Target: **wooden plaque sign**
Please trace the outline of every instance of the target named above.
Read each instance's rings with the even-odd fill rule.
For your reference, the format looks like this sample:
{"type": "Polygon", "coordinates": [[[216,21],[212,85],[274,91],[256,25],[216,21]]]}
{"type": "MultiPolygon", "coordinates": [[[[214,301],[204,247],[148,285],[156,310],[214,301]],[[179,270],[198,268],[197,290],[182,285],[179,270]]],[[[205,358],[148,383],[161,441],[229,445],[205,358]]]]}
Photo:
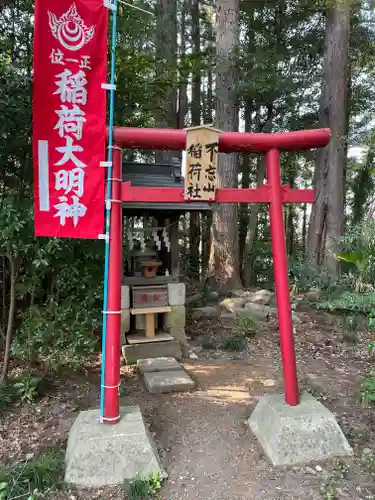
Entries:
{"type": "Polygon", "coordinates": [[[208,126],[200,126],[186,129],[187,133],[186,145],[187,157],[185,184],[185,200],[204,201],[214,201],[216,189],[216,176],[219,136],[221,131],[208,126]]]}

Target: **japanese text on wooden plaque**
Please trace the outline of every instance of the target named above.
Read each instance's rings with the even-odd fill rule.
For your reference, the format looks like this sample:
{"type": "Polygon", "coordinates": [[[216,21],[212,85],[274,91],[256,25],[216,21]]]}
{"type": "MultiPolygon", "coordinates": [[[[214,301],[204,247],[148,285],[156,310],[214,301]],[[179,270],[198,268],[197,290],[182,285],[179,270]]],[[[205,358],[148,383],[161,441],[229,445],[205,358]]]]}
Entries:
{"type": "Polygon", "coordinates": [[[187,129],[187,139],[186,144],[187,158],[185,184],[185,200],[191,200],[214,201],[216,189],[216,175],[219,137],[220,131],[206,127],[195,127],[197,128],[187,129]]]}

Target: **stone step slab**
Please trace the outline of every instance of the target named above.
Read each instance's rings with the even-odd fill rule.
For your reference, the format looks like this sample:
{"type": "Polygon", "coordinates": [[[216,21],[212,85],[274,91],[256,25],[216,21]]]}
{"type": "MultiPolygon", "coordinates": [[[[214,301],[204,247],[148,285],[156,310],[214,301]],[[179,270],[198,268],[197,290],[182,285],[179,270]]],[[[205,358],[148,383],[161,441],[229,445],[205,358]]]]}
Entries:
{"type": "Polygon", "coordinates": [[[138,367],[141,374],[157,372],[161,372],[176,371],[182,369],[181,365],[175,358],[171,357],[161,357],[157,358],[140,359],[137,363],[138,367]]]}
{"type": "Polygon", "coordinates": [[[124,345],[122,348],[122,353],[125,359],[127,365],[135,364],[142,359],[166,357],[172,357],[178,360],[182,358],[182,351],[179,342],[174,340],[175,341],[157,342],[129,345],[124,345]]]}
{"type": "Polygon", "coordinates": [[[176,392],[187,392],[195,387],[195,383],[185,371],[183,368],[178,370],[158,372],[148,372],[144,373],[144,380],[147,390],[152,394],[158,394],[176,392]]]}

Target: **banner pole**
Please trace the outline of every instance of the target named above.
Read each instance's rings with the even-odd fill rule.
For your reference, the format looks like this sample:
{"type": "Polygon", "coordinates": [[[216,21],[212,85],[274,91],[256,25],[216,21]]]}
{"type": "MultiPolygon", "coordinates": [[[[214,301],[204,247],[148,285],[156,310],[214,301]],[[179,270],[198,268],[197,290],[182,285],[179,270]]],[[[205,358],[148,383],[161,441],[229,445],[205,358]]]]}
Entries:
{"type": "Polygon", "coordinates": [[[110,110],[109,119],[108,150],[107,193],[106,210],[105,235],[105,253],[104,276],[103,318],[102,333],[102,349],[101,372],[100,405],[100,422],[104,424],[105,418],[104,414],[105,402],[105,376],[106,352],[107,330],[107,325],[108,287],[110,244],[110,224],[111,208],[110,203],[111,197],[113,150],[113,137],[114,115],[115,93],[116,40],[117,26],[117,0],[112,0],[110,9],[113,10],[112,17],[112,36],[111,59],[111,74],[109,90],[110,90],[110,110]]]}

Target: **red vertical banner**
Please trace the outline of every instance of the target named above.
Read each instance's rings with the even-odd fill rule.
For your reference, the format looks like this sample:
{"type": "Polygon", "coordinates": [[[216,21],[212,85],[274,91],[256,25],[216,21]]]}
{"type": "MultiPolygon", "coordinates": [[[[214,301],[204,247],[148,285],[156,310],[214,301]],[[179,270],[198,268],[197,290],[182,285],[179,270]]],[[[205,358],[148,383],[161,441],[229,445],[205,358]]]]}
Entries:
{"type": "Polygon", "coordinates": [[[33,104],[34,203],[35,231],[36,236],[84,238],[97,238],[104,230],[104,168],[99,165],[105,158],[106,112],[106,91],[101,87],[107,80],[107,38],[108,10],[103,4],[103,0],[36,0],[35,5],[33,104]]]}

